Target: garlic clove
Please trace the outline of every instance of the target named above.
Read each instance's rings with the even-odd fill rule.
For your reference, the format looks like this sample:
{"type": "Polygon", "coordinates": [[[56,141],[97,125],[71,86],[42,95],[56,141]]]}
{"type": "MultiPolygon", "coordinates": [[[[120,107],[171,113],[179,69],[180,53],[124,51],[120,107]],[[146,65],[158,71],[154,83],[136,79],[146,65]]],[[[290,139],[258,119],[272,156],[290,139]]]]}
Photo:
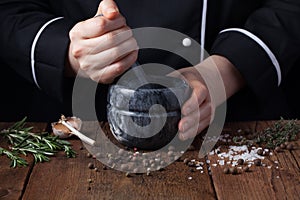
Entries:
{"type": "Polygon", "coordinates": [[[54,122],[56,123],[51,123],[53,134],[59,137],[60,138],[67,138],[71,136],[72,134],[71,132],[67,127],[60,123],[54,122]]]}
{"type": "Polygon", "coordinates": [[[82,125],[82,123],[81,119],[73,116],[74,117],[67,117],[66,120],[68,123],[69,124],[74,128],[77,130],[80,130],[82,125]]]}

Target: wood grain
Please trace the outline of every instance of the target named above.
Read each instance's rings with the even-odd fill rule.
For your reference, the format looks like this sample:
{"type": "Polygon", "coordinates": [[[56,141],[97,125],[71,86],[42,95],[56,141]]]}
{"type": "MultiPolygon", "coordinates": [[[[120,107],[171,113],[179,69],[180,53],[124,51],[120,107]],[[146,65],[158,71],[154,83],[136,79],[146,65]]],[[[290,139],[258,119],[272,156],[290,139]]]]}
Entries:
{"type": "MultiPolygon", "coordinates": [[[[78,153],[78,157],[74,159],[68,159],[61,155],[54,158],[48,163],[35,166],[32,172],[24,197],[24,199],[50,199],[146,199],[197,199],[201,198],[210,199],[215,199],[215,195],[207,169],[201,175],[200,171],[194,172],[190,172],[189,167],[182,162],[175,162],[170,165],[163,171],[158,171],[152,172],[150,176],[143,174],[133,174],[129,177],[126,177],[124,172],[118,171],[110,168],[106,170],[103,169],[104,165],[99,161],[91,158],[87,158],[87,149],[79,150],[82,145],[79,140],[72,140],[73,147],[78,153]],[[100,170],[97,172],[88,168],[88,162],[92,162],[100,170]],[[187,179],[192,176],[191,180],[187,179]]],[[[181,157],[197,158],[198,151],[189,151],[181,157]]]]}
{"type": "MultiPolygon", "coordinates": [[[[73,137],[68,139],[72,144],[73,149],[77,152],[77,158],[66,158],[64,152],[59,152],[56,156],[52,157],[50,162],[41,163],[33,165],[33,157],[26,157],[30,164],[29,167],[13,169],[9,167],[10,161],[4,156],[0,156],[0,199],[22,199],[26,200],[37,199],[42,200],[53,199],[66,200],[87,199],[181,199],[260,199],[300,199],[300,170],[299,166],[300,160],[300,140],[293,142],[295,148],[290,151],[286,150],[279,153],[273,151],[273,155],[267,157],[262,161],[265,166],[251,166],[251,171],[246,173],[239,169],[238,175],[226,174],[223,173],[224,166],[214,165],[219,159],[217,155],[209,155],[205,158],[201,159],[197,159],[199,149],[196,145],[201,143],[201,139],[197,138],[194,143],[197,148],[184,153],[179,161],[173,163],[165,168],[165,170],[152,172],[150,176],[143,174],[132,174],[127,178],[124,172],[109,168],[103,169],[105,166],[99,160],[87,157],[88,150],[77,137],[73,137]],[[182,162],[183,158],[194,159],[204,162],[203,174],[196,170],[191,171],[189,167],[182,162]],[[93,163],[98,171],[88,168],[88,163],[93,163]],[[205,159],[209,159],[211,163],[207,164],[205,159]]],[[[252,122],[226,123],[222,134],[238,135],[245,134],[246,129],[249,138],[252,134],[269,126],[274,122],[266,121],[264,122],[252,122]]],[[[38,131],[45,130],[46,124],[41,124],[33,123],[34,131],[38,131]]],[[[99,129],[91,125],[85,129],[91,133],[99,129]]],[[[233,143],[219,141],[215,147],[233,144],[233,143]]],[[[109,138],[110,133],[107,124],[101,123],[109,138]]],[[[0,128],[6,128],[11,124],[5,123],[0,123],[0,128]]],[[[8,144],[0,137],[0,145],[4,146],[8,144]]]]}
{"type": "MultiPolygon", "coordinates": [[[[24,158],[28,161],[29,165],[28,167],[24,167],[12,168],[10,166],[10,160],[5,156],[0,156],[0,199],[10,200],[15,200],[21,198],[23,192],[26,186],[28,178],[29,178],[30,172],[33,166],[33,157],[30,156],[26,157],[22,157],[24,158]]],[[[27,123],[27,126],[32,126],[34,127],[33,132],[38,132],[45,131],[47,123],[27,123]]],[[[8,146],[8,142],[2,137],[0,137],[0,146],[3,147],[7,148],[8,146]]],[[[0,123],[0,130],[7,128],[13,124],[10,123],[0,123]]]]}
{"type": "MultiPolygon", "coordinates": [[[[300,190],[299,167],[290,151],[285,151],[280,153],[273,152],[274,154],[265,158],[262,162],[266,166],[251,166],[251,172],[243,172],[241,169],[237,175],[227,174],[223,173],[224,166],[211,167],[213,183],[217,194],[218,199],[270,199],[299,199],[300,195],[299,192],[300,190]],[[271,167],[269,170],[268,166],[271,167]]],[[[255,127],[260,130],[268,126],[273,122],[260,122],[256,123],[252,122],[253,123],[234,123],[230,125],[231,130],[238,130],[239,129],[243,130],[251,128],[253,132],[255,127]]],[[[212,163],[217,163],[218,155],[212,155],[208,157],[212,163]]],[[[235,132],[231,133],[235,135],[235,132]]]]}

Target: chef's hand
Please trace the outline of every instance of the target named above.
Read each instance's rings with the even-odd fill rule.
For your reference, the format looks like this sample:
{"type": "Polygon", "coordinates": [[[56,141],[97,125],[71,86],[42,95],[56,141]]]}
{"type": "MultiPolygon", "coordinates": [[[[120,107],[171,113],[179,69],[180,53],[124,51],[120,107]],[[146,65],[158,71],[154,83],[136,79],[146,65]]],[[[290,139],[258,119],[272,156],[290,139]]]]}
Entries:
{"type": "MultiPolygon", "coordinates": [[[[194,138],[199,133],[209,126],[209,124],[213,121],[215,109],[227,99],[242,88],[244,86],[245,82],[241,75],[229,60],[224,57],[215,55],[209,57],[197,66],[185,68],[178,70],[180,73],[189,84],[192,89],[192,93],[189,99],[184,104],[181,111],[183,116],[178,125],[179,131],[179,139],[184,140],[194,138]],[[210,87],[214,90],[209,92],[207,84],[202,76],[208,76],[210,87]],[[211,95],[214,95],[214,101],[212,101],[211,95]],[[225,87],[218,87],[223,83],[225,87]],[[199,71],[205,72],[200,75],[199,71]]],[[[169,75],[174,76],[178,72],[169,75]]]]}
{"type": "Polygon", "coordinates": [[[75,75],[80,69],[83,73],[81,75],[88,77],[97,82],[107,84],[105,83],[110,83],[118,76],[127,70],[137,59],[137,51],[138,47],[136,41],[133,37],[132,32],[126,24],[126,20],[120,13],[117,6],[113,0],[102,0],[99,6],[95,17],[78,23],[72,28],[69,34],[70,38],[69,52],[65,71],[67,75],[75,75]],[[98,15],[103,14],[103,17],[98,15]]]}

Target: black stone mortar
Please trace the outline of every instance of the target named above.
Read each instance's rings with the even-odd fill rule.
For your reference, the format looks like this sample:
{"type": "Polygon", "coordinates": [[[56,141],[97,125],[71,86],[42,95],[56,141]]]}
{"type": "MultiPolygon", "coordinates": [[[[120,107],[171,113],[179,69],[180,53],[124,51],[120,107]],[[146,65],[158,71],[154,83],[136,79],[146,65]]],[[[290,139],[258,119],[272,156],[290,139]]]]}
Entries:
{"type": "Polygon", "coordinates": [[[183,79],[165,76],[152,76],[147,76],[148,83],[146,83],[139,87],[136,86],[141,85],[138,79],[129,80],[118,82],[118,84],[110,86],[108,98],[108,107],[107,111],[109,124],[114,137],[122,144],[128,147],[146,150],[156,150],[165,146],[177,135],[178,129],[178,123],[181,118],[181,107],[185,101],[189,98],[191,90],[187,83],[183,79]],[[162,127],[156,134],[150,129],[146,129],[144,128],[152,122],[156,127],[162,127]],[[141,128],[137,128],[128,122],[131,120],[141,128]],[[164,110],[151,106],[158,104],[164,108],[164,110]],[[164,124],[163,119],[167,119],[164,124]],[[151,113],[149,111],[151,107],[151,113]]]}

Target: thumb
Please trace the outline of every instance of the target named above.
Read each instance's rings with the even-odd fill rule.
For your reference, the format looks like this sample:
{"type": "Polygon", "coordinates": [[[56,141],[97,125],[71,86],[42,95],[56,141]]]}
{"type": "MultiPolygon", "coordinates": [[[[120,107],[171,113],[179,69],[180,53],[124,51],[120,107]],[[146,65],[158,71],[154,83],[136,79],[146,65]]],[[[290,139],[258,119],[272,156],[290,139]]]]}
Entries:
{"type": "Polygon", "coordinates": [[[102,15],[107,18],[109,19],[113,19],[117,17],[119,14],[119,10],[115,2],[113,1],[115,0],[102,0],[99,5],[96,16],[102,15]]]}

